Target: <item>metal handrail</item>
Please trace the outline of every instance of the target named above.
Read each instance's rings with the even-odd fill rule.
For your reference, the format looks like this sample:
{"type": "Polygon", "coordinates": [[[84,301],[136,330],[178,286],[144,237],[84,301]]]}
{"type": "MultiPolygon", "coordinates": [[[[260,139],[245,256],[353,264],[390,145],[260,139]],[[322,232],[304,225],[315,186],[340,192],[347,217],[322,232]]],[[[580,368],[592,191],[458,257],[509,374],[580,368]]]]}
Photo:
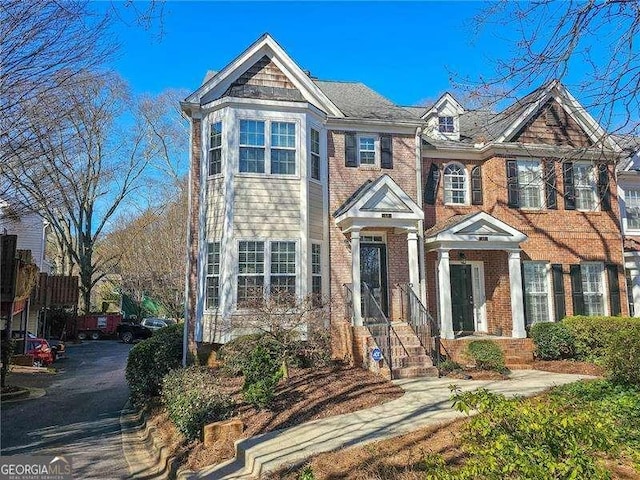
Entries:
{"type": "Polygon", "coordinates": [[[363,319],[363,325],[366,326],[381,352],[389,368],[393,369],[391,350],[391,327],[390,322],[382,310],[379,304],[375,298],[366,282],[362,282],[362,291],[363,309],[362,313],[363,319]]]}

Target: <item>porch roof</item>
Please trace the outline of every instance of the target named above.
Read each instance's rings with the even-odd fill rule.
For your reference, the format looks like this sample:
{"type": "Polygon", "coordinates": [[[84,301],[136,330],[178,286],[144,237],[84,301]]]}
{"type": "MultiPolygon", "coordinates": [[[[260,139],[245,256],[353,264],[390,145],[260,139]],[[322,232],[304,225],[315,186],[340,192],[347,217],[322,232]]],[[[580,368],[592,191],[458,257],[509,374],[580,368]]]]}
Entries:
{"type": "Polygon", "coordinates": [[[439,248],[449,249],[484,250],[507,250],[520,249],[519,244],[528,239],[527,235],[502,221],[485,212],[481,211],[462,215],[455,215],[432,227],[425,232],[425,243],[427,250],[433,250],[439,248]]]}
{"type": "Polygon", "coordinates": [[[424,219],[424,213],[418,205],[390,176],[385,174],[372,181],[368,180],[357,189],[333,214],[337,225],[344,231],[348,231],[354,228],[377,227],[417,228],[417,221],[424,219]]]}

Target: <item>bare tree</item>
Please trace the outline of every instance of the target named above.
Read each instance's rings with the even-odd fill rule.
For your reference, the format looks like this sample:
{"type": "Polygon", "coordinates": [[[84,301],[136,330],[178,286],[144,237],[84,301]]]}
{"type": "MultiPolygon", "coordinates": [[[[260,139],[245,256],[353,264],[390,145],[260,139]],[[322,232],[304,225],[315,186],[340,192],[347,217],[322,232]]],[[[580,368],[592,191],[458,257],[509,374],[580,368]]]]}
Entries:
{"type": "Polygon", "coordinates": [[[640,28],[640,6],[637,1],[564,1],[540,0],[533,2],[516,2],[500,0],[481,10],[472,23],[478,33],[488,30],[507,46],[508,55],[495,59],[496,74],[478,78],[457,78],[457,83],[468,90],[471,96],[491,104],[498,100],[518,98],[525,92],[556,79],[564,83],[579,96],[582,103],[607,130],[637,134],[640,115],[640,54],[636,45],[640,28]],[[580,75],[581,80],[573,84],[566,80],[580,75]]]}

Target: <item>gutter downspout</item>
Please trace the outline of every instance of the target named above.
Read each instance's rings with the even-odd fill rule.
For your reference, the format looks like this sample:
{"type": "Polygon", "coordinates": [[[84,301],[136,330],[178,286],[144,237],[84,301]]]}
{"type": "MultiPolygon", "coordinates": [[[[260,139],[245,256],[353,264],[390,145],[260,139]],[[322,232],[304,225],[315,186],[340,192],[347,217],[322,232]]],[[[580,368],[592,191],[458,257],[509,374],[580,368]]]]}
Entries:
{"type": "MultiPolygon", "coordinates": [[[[423,305],[427,306],[426,285],[425,251],[424,242],[424,220],[418,220],[418,226],[419,264],[420,282],[420,295],[423,305]]],[[[422,127],[416,128],[415,141],[416,166],[417,194],[417,200],[419,205],[423,206],[422,169],[421,150],[422,152],[422,127]]]]}

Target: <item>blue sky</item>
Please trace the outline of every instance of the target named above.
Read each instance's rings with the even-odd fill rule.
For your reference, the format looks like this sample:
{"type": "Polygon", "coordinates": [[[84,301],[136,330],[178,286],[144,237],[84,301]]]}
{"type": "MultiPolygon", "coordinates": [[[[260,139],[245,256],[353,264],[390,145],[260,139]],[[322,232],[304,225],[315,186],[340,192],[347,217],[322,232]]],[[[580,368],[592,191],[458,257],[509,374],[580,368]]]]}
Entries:
{"type": "Polygon", "coordinates": [[[157,93],[167,88],[197,89],[208,68],[218,70],[223,67],[264,32],[269,32],[303,69],[309,70],[320,79],[361,81],[399,104],[412,105],[434,98],[450,88],[450,72],[472,73],[486,70],[489,56],[499,52],[500,40],[485,34],[474,45],[469,23],[472,17],[483,5],[479,2],[283,2],[194,2],[168,1],[164,6],[163,36],[158,38],[158,28],[148,31],[119,24],[116,34],[122,45],[121,53],[112,66],[126,78],[137,92],[157,93]]]}

